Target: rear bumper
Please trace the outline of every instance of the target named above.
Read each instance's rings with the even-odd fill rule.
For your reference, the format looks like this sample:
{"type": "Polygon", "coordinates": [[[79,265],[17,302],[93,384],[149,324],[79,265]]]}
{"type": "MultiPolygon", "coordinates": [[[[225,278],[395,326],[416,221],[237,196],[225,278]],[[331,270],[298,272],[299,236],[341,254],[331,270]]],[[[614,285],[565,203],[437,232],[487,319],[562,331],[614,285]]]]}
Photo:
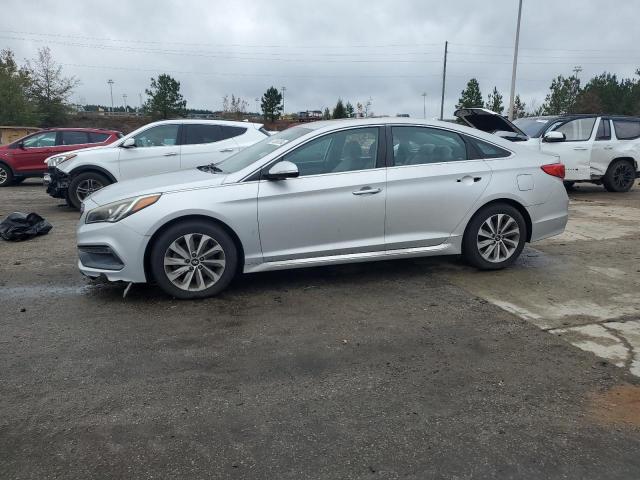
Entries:
{"type": "Polygon", "coordinates": [[[49,195],[55,198],[66,198],[68,188],[70,180],[68,175],[54,167],[50,167],[44,175],[44,185],[46,186],[46,190],[49,195]]]}

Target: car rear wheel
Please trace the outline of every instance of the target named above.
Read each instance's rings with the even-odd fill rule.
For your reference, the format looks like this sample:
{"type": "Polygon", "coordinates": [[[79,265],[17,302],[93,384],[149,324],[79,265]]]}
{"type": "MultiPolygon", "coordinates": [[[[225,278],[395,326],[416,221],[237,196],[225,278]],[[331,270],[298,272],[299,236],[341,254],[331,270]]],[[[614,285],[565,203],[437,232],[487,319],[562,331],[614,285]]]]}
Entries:
{"type": "Polygon", "coordinates": [[[68,187],[67,198],[69,205],[76,209],[80,209],[81,203],[91,194],[103,188],[111,183],[106,176],[96,172],[85,172],[77,175],[73,178],[68,187]]]}
{"type": "Polygon", "coordinates": [[[13,173],[9,167],[5,165],[0,163],[0,187],[4,187],[12,185],[14,182],[14,178],[13,173]]]}
{"type": "Polygon", "coordinates": [[[468,224],[463,240],[463,255],[467,262],[477,268],[484,270],[493,270],[505,268],[515,262],[524,247],[527,235],[526,224],[522,214],[513,206],[506,204],[495,204],[486,207],[477,212],[468,224]]]}
{"type": "Polygon", "coordinates": [[[610,192],[626,192],[631,189],[635,181],[635,169],[632,161],[620,159],[615,161],[610,164],[605,175],[602,179],[602,182],[606,190],[610,192]]]}
{"type": "Polygon", "coordinates": [[[172,226],[162,233],[153,244],[150,259],[150,267],[153,278],[164,292],[179,299],[192,299],[213,296],[224,290],[235,276],[238,259],[237,249],[230,235],[221,227],[215,224],[198,221],[186,221],[172,226]]]}

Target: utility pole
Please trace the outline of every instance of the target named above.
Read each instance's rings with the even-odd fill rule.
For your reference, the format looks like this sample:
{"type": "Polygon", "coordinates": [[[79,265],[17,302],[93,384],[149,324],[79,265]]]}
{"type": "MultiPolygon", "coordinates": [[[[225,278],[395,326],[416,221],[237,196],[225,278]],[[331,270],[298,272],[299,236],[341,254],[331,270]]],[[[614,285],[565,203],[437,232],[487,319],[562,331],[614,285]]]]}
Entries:
{"type": "Polygon", "coordinates": [[[282,88],[282,101],[283,111],[283,115],[284,117],[286,113],[285,106],[285,96],[286,88],[284,85],[282,88]]]}
{"type": "Polygon", "coordinates": [[[573,70],[575,78],[579,78],[579,75],[583,69],[581,66],[577,65],[578,66],[574,66],[573,70]]]}
{"type": "Polygon", "coordinates": [[[139,93],[139,107],[141,111],[142,109],[142,103],[143,105],[142,98],[142,93],[139,93]]]}
{"type": "Polygon", "coordinates": [[[522,0],[519,0],[516,35],[515,40],[513,63],[511,84],[510,99],[508,114],[509,120],[513,120],[514,116],[514,110],[515,92],[516,80],[517,64],[519,45],[519,40],[521,19],[522,5],[522,0]]]}
{"type": "Polygon", "coordinates": [[[421,96],[423,97],[423,118],[426,119],[426,101],[427,93],[425,92],[423,92],[421,96]]]}
{"type": "Polygon", "coordinates": [[[113,98],[113,91],[112,89],[114,82],[112,79],[110,79],[106,82],[109,84],[110,89],[111,107],[111,112],[113,112],[114,105],[113,98]]]}
{"type": "Polygon", "coordinates": [[[442,86],[441,101],[440,116],[440,120],[443,120],[444,98],[445,98],[446,73],[447,63],[448,45],[448,41],[445,41],[444,59],[443,68],[442,86]]]}

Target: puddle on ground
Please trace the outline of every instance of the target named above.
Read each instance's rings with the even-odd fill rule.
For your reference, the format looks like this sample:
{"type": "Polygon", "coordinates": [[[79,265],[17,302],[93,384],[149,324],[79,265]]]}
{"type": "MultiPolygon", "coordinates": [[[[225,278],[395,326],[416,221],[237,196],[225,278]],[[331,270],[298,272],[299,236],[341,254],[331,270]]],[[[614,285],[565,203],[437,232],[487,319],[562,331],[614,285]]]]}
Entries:
{"type": "Polygon", "coordinates": [[[67,296],[89,294],[94,292],[102,286],[99,285],[86,284],[88,285],[65,286],[47,285],[39,285],[16,287],[0,287],[0,298],[4,297],[7,298],[13,297],[28,298],[33,298],[47,296],[67,296]]]}

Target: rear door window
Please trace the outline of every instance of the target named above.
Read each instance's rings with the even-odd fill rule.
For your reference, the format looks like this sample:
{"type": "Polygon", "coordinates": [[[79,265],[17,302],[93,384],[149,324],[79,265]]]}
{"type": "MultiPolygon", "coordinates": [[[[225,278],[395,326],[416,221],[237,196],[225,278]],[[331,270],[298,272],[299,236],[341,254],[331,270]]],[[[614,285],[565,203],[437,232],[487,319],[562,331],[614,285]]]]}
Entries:
{"type": "Polygon", "coordinates": [[[89,136],[87,132],[77,131],[61,131],[61,145],[73,145],[86,144],[90,143],[89,136]]]}
{"type": "Polygon", "coordinates": [[[197,124],[186,124],[183,126],[184,136],[183,144],[187,145],[213,143],[223,139],[221,128],[217,125],[197,124]]]}
{"type": "Polygon", "coordinates": [[[393,157],[395,166],[419,165],[424,164],[468,160],[467,148],[465,142],[459,134],[447,130],[424,127],[392,127],[393,143],[393,157]]]}
{"type": "Polygon", "coordinates": [[[90,135],[90,143],[100,143],[104,142],[108,139],[110,135],[105,133],[102,133],[90,132],[89,137],[90,135]]]}
{"type": "Polygon", "coordinates": [[[239,136],[243,134],[247,131],[247,128],[232,126],[220,126],[222,133],[222,140],[232,138],[239,136]]]}
{"type": "Polygon", "coordinates": [[[512,153],[507,150],[486,142],[480,140],[475,138],[466,137],[469,142],[473,144],[480,155],[481,158],[489,159],[496,158],[504,158],[509,157],[512,153]]]}
{"type": "Polygon", "coordinates": [[[625,119],[621,119],[615,120],[614,118],[613,122],[615,130],[616,137],[621,140],[628,140],[635,139],[640,137],[640,120],[625,119]]]}

